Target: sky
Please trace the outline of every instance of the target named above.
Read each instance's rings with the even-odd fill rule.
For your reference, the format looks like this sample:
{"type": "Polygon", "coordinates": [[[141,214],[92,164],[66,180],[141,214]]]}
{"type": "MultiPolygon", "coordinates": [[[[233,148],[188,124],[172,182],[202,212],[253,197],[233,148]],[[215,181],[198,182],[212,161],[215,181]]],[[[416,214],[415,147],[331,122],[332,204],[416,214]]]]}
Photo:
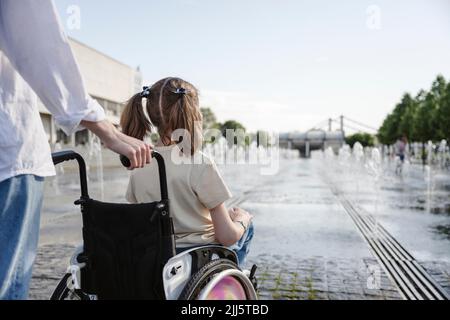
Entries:
{"type": "Polygon", "coordinates": [[[220,121],[234,119],[242,122],[247,129],[254,131],[261,129],[280,132],[309,129],[323,120],[344,115],[373,127],[379,127],[385,117],[395,106],[405,92],[415,94],[421,89],[428,89],[438,73],[450,80],[450,0],[381,0],[377,1],[353,0],[332,1],[316,0],[257,0],[167,0],[163,1],[145,0],[112,1],[108,0],[54,0],[68,35],[133,67],[140,66],[146,83],[151,84],[167,76],[181,77],[195,85],[200,91],[201,106],[212,108],[220,121]],[[73,24],[73,6],[79,10],[79,24],[73,24]]]}

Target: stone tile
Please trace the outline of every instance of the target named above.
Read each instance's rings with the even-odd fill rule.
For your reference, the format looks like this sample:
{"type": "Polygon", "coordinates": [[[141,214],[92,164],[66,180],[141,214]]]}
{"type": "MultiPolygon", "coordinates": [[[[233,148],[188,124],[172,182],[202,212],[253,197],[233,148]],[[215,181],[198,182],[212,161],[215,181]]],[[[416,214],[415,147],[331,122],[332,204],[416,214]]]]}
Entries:
{"type": "MultiPolygon", "coordinates": [[[[364,269],[360,267],[364,260],[356,264],[354,260],[338,259],[332,259],[316,257],[308,259],[298,259],[287,268],[285,264],[275,262],[286,257],[265,255],[254,257],[250,261],[258,261],[259,269],[257,274],[259,281],[259,297],[263,300],[277,299],[282,300],[321,300],[334,299],[338,300],[385,299],[400,299],[400,296],[386,276],[382,276],[380,289],[376,290],[367,289],[367,276],[364,269]]],[[[48,299],[67,268],[68,261],[75,248],[70,246],[46,246],[39,249],[30,290],[30,299],[43,300],[48,299]]]]}

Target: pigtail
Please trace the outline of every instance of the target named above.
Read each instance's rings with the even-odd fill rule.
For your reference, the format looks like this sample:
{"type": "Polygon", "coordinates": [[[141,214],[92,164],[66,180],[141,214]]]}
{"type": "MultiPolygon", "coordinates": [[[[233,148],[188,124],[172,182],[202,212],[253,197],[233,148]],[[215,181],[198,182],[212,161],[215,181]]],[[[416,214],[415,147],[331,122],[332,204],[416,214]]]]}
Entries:
{"type": "Polygon", "coordinates": [[[177,101],[169,114],[169,127],[174,128],[181,129],[183,130],[176,130],[175,135],[171,136],[173,140],[178,142],[183,151],[184,154],[189,155],[194,155],[202,146],[203,139],[202,130],[202,117],[200,112],[198,109],[198,102],[197,98],[192,96],[184,89],[177,89],[177,92],[172,92],[177,95],[176,97],[177,101]]]}
{"type": "Polygon", "coordinates": [[[199,106],[198,95],[197,89],[191,84],[179,78],[165,78],[154,84],[151,88],[145,86],[142,95],[148,98],[147,111],[152,125],[157,127],[162,144],[168,145],[174,142],[178,143],[185,155],[192,155],[202,147],[202,117],[199,106]]]}
{"type": "Polygon", "coordinates": [[[124,134],[135,138],[141,140],[143,140],[146,135],[151,129],[151,124],[149,120],[145,114],[142,103],[143,96],[140,92],[131,98],[128,102],[122,114],[120,123],[124,134]]]}

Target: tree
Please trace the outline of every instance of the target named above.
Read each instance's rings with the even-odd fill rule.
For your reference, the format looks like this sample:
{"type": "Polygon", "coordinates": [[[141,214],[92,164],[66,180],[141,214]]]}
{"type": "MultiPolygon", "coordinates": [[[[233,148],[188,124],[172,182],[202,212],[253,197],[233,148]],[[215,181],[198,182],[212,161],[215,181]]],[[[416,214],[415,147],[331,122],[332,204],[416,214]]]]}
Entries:
{"type": "Polygon", "coordinates": [[[392,113],[387,116],[378,132],[378,137],[379,141],[383,144],[391,144],[395,141],[392,137],[396,135],[395,134],[394,116],[392,113]]]}
{"type": "Polygon", "coordinates": [[[437,136],[436,132],[435,117],[436,107],[435,100],[433,94],[430,92],[425,95],[425,97],[419,103],[417,112],[415,128],[416,132],[416,136],[417,140],[423,143],[433,139],[437,136]]]}
{"type": "Polygon", "coordinates": [[[240,123],[234,120],[229,120],[224,123],[221,126],[222,135],[226,138],[227,138],[227,130],[232,130],[234,134],[234,141],[227,141],[230,145],[239,143],[239,138],[243,139],[245,144],[247,144],[250,142],[247,136],[245,136],[246,128],[240,123]]]}
{"type": "Polygon", "coordinates": [[[364,133],[360,132],[346,137],[346,143],[352,147],[353,149],[354,144],[357,142],[362,143],[360,144],[364,147],[370,147],[374,146],[375,142],[373,136],[367,133],[364,133]]]}
{"type": "Polygon", "coordinates": [[[450,138],[450,85],[442,75],[438,75],[433,83],[429,92],[421,90],[414,99],[408,94],[404,94],[400,103],[397,104],[394,109],[385,119],[377,135],[381,143],[386,144],[393,144],[401,135],[406,135],[410,141],[417,141],[425,143],[430,140],[437,141],[450,138]]]}
{"type": "Polygon", "coordinates": [[[401,103],[403,111],[403,114],[400,115],[400,122],[397,130],[397,134],[396,138],[405,135],[409,140],[413,140],[416,138],[414,122],[416,117],[417,109],[417,102],[412,98],[410,94],[405,94],[402,99],[401,103]]]}
{"type": "Polygon", "coordinates": [[[446,90],[446,86],[447,86],[445,78],[441,75],[438,75],[432,85],[431,91],[438,101],[444,96],[445,96],[446,90]]]}
{"type": "Polygon", "coordinates": [[[217,128],[217,119],[214,113],[211,108],[207,107],[205,108],[201,108],[201,112],[203,116],[203,130],[211,129],[213,128],[217,128]]]}
{"type": "Polygon", "coordinates": [[[221,130],[224,137],[226,137],[226,130],[235,130],[233,131],[241,130],[245,132],[246,130],[246,128],[240,123],[234,120],[229,120],[227,121],[221,125],[221,130]]]}
{"type": "Polygon", "coordinates": [[[397,140],[399,136],[403,134],[402,130],[412,131],[412,123],[409,124],[406,118],[403,122],[405,115],[411,112],[410,109],[412,104],[412,100],[411,96],[406,92],[403,97],[401,102],[396,105],[392,113],[388,115],[381,128],[380,128],[378,137],[383,144],[393,144],[397,140]]]}
{"type": "Polygon", "coordinates": [[[258,147],[260,146],[267,147],[271,145],[270,136],[269,132],[261,130],[258,130],[256,134],[256,140],[258,147]]]}
{"type": "Polygon", "coordinates": [[[439,105],[436,113],[435,120],[437,126],[438,136],[440,138],[435,140],[445,139],[450,142],[450,81],[446,86],[444,91],[440,97],[439,101],[439,105]]]}

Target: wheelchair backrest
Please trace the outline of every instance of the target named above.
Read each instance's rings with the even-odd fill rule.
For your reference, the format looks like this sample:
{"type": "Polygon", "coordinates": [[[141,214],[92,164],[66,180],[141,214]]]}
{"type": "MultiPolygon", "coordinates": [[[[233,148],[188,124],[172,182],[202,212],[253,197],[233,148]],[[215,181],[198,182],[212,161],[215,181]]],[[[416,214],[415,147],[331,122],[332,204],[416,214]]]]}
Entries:
{"type": "Polygon", "coordinates": [[[160,203],[139,204],[135,205],[125,204],[111,204],[90,200],[82,204],[84,251],[80,259],[87,261],[82,276],[82,287],[85,292],[97,295],[99,299],[165,299],[162,277],[162,270],[169,259],[174,256],[174,242],[169,215],[162,215],[160,203]]]}

